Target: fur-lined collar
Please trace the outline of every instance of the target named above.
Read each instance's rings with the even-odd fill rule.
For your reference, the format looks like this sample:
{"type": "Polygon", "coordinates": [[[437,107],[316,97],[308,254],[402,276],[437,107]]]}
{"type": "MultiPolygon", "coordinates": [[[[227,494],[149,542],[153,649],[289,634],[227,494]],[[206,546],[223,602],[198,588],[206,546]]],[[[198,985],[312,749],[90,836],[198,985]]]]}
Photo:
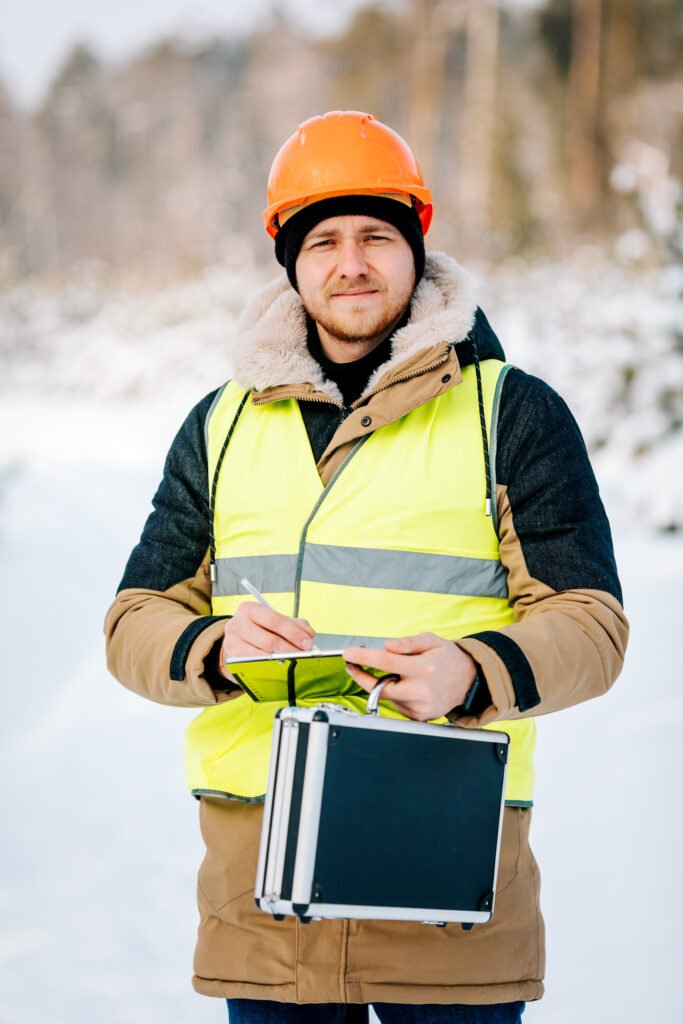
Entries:
{"type": "MultiPolygon", "coordinates": [[[[307,345],[306,313],[300,299],[284,274],[253,297],[239,318],[233,352],[234,378],[242,387],[260,392],[277,386],[307,384],[337,402],[342,402],[342,397],[337,385],[325,377],[321,367],[310,354],[307,345]]],[[[387,374],[420,351],[442,343],[457,343],[465,339],[473,326],[476,310],[472,278],[454,259],[441,252],[431,252],[427,255],[424,275],[412,296],[410,321],[394,334],[391,358],[375,370],[365,389],[366,394],[387,374]]]]}

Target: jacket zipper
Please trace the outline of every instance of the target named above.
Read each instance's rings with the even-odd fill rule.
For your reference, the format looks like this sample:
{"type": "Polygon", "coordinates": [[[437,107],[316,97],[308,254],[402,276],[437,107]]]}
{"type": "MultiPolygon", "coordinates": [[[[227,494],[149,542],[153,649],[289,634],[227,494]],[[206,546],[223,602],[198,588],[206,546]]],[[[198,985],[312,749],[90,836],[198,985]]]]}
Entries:
{"type": "Polygon", "coordinates": [[[356,403],[364,402],[369,398],[385,390],[398,383],[401,383],[418,377],[432,371],[447,361],[450,348],[450,344],[444,355],[424,368],[408,373],[399,376],[374,389],[354,402],[350,408],[353,409],[360,407],[356,403]]]}
{"type": "Polygon", "coordinates": [[[432,371],[447,361],[451,346],[450,343],[442,356],[425,367],[399,376],[374,389],[353,402],[350,406],[343,405],[329,398],[317,396],[310,396],[295,392],[280,394],[277,398],[259,399],[252,398],[253,405],[263,405],[276,401],[294,399],[333,405],[342,410],[344,419],[353,411],[358,408],[371,397],[389,388],[395,384],[404,382],[418,377],[432,371]]]}

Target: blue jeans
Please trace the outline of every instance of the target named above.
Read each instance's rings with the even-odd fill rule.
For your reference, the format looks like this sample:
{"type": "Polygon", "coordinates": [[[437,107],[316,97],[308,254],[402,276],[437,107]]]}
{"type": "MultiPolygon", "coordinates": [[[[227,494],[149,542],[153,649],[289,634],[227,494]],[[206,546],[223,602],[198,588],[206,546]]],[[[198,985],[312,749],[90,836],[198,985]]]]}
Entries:
{"type": "MultiPolygon", "coordinates": [[[[307,1004],[303,1005],[256,1000],[228,999],[229,1024],[368,1024],[368,1006],[361,1004],[307,1004]]],[[[519,1024],[525,1005],[522,1001],[489,1005],[473,1006],[460,1004],[444,1005],[416,1005],[374,1003],[373,1008],[381,1024],[519,1024]]]]}

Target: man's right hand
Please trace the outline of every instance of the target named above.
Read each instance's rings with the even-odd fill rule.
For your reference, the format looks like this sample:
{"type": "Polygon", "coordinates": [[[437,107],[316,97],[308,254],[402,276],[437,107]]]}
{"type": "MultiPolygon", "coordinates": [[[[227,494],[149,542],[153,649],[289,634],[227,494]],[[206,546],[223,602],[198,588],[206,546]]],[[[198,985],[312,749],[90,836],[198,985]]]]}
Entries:
{"type": "Polygon", "coordinates": [[[226,658],[250,657],[281,651],[304,651],[312,649],[315,632],[308,620],[286,616],[255,601],[244,601],[230,620],[226,622],[220,660],[220,670],[226,679],[235,682],[225,667],[226,658]]]}

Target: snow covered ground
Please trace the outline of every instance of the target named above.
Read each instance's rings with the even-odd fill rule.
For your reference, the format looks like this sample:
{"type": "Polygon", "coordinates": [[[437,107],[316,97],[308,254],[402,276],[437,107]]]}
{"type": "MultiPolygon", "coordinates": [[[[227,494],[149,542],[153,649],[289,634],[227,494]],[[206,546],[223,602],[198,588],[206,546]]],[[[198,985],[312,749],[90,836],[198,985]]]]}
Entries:
{"type": "MultiPolygon", "coordinates": [[[[5,673],[0,758],[3,817],[0,863],[0,1017],[5,1024],[177,1024],[225,1021],[224,1004],[194,995],[189,984],[195,927],[194,876],[201,854],[194,803],[182,788],[182,730],[192,713],[148,704],[112,682],[105,669],[100,625],[130,549],[137,539],[173,433],[190,405],[229,371],[224,341],[245,285],[207,279],[197,289],[101,307],[84,291],[81,310],[65,321],[63,298],[13,296],[1,305],[5,391],[0,395],[0,571],[4,584],[0,608],[5,673]]],[[[681,665],[678,644],[683,548],[682,534],[656,535],[677,495],[672,463],[660,452],[680,441],[658,421],[651,445],[635,456],[630,449],[658,411],[661,379],[650,373],[620,406],[604,431],[623,440],[604,445],[596,460],[615,530],[617,552],[633,631],[627,667],[612,692],[602,700],[539,721],[538,789],[532,837],[543,875],[543,903],[548,933],[548,996],[525,1012],[530,1024],[677,1022],[681,955],[679,862],[683,833],[680,795],[681,665]],[[649,513],[651,492],[629,491],[622,480],[636,478],[638,458],[644,458],[665,512],[649,513]]],[[[589,434],[595,425],[589,393],[612,374],[594,336],[563,356],[563,332],[554,320],[545,359],[589,434]]],[[[515,314],[512,282],[493,318],[517,363],[540,368],[542,350],[529,341],[544,315],[540,296],[515,314]]],[[[681,380],[668,311],[665,328],[653,333],[649,353],[672,388],[681,380]]],[[[576,282],[560,302],[567,322],[575,304],[580,325],[591,322],[576,282]]],[[[606,338],[607,352],[628,347],[639,371],[637,344],[606,338]]],[[[616,297],[611,312],[600,306],[602,322],[618,318],[616,297]]]]}

